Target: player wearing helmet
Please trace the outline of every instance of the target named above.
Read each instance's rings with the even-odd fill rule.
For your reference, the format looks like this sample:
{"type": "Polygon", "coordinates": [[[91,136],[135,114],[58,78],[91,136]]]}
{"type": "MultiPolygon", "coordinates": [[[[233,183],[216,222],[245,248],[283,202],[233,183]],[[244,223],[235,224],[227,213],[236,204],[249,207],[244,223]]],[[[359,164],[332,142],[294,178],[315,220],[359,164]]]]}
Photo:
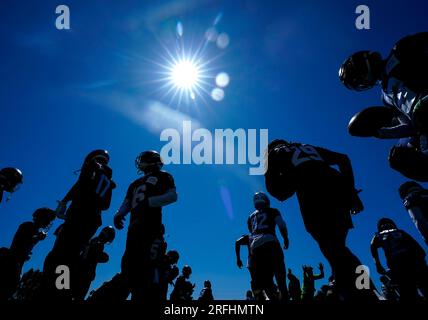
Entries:
{"type": "Polygon", "coordinates": [[[8,167],[0,170],[0,204],[1,202],[3,197],[3,193],[5,192],[12,193],[16,191],[23,182],[23,175],[21,171],[19,169],[15,168],[8,167]]]}
{"type": "Polygon", "coordinates": [[[39,208],[33,214],[33,221],[22,223],[15,234],[11,245],[9,249],[5,248],[0,249],[0,300],[6,300],[10,298],[17,288],[24,263],[30,259],[34,246],[40,241],[44,240],[47,235],[47,231],[55,218],[56,218],[55,211],[47,208],[39,208]]]}
{"type": "Polygon", "coordinates": [[[256,192],[253,197],[254,206],[256,210],[250,215],[247,221],[247,225],[250,233],[250,245],[251,257],[253,268],[253,285],[256,298],[261,298],[264,290],[269,299],[275,299],[276,295],[276,290],[273,286],[273,277],[276,277],[278,288],[281,294],[281,299],[288,300],[288,292],[286,282],[286,271],[284,261],[284,256],[275,231],[277,225],[284,240],[284,249],[288,249],[289,244],[287,228],[285,223],[280,213],[277,209],[270,207],[270,201],[266,194],[262,192],[256,192]]]}
{"type": "Polygon", "coordinates": [[[274,140],[268,145],[265,179],[266,187],[270,194],[279,200],[284,202],[296,192],[305,228],[318,244],[322,253],[329,262],[336,279],[337,286],[348,299],[371,298],[375,296],[372,292],[367,294],[362,290],[356,290],[355,285],[356,276],[355,270],[361,263],[357,257],[352,253],[346,245],[346,240],[349,229],[353,228],[351,213],[356,214],[363,210],[363,206],[354,185],[354,176],[350,160],[346,155],[310,145],[298,143],[290,143],[284,140],[274,140]],[[339,171],[331,166],[337,165],[339,171]]]}
{"type": "Polygon", "coordinates": [[[96,268],[99,263],[107,263],[109,260],[109,255],[104,250],[105,245],[112,243],[115,238],[115,229],[111,226],[107,226],[102,229],[99,235],[90,240],[89,244],[86,247],[81,254],[79,264],[77,269],[78,271],[78,275],[74,277],[75,281],[73,281],[73,296],[75,300],[82,301],[86,296],[92,282],[96,276],[96,268]]]}
{"type": "Polygon", "coordinates": [[[418,287],[424,297],[427,298],[428,292],[428,269],[425,260],[425,253],[418,243],[408,234],[405,231],[398,229],[394,221],[388,218],[383,218],[378,221],[377,228],[378,231],[373,238],[371,242],[371,251],[378,273],[382,275],[387,274],[379,259],[378,249],[382,248],[385,254],[387,265],[389,269],[388,276],[389,274],[393,282],[397,285],[401,300],[412,301],[418,297],[417,291],[418,287]]]}
{"type": "Polygon", "coordinates": [[[413,181],[409,181],[402,184],[399,189],[399,193],[404,205],[416,227],[427,245],[428,245],[428,190],[424,189],[421,185],[413,181]]]}
{"type": "Polygon", "coordinates": [[[114,217],[114,223],[117,229],[122,229],[124,226],[124,220],[128,213],[131,213],[130,221],[128,229],[126,248],[122,261],[122,273],[128,281],[132,296],[133,301],[141,301],[154,298],[149,293],[149,288],[153,281],[155,262],[161,255],[160,247],[164,242],[163,237],[164,229],[162,223],[162,207],[177,201],[177,196],[176,189],[173,177],[168,173],[161,170],[163,163],[159,153],[155,151],[145,151],[138,156],[135,162],[138,173],[144,173],[142,177],[134,181],[129,187],[124,200],[114,217]]]}
{"type": "Polygon", "coordinates": [[[58,234],[53,248],[46,257],[43,270],[44,280],[42,286],[42,293],[53,298],[71,298],[68,295],[70,290],[62,290],[60,295],[55,286],[55,280],[57,277],[55,271],[58,265],[67,265],[72,275],[74,273],[73,268],[77,266],[79,262],[81,253],[88,244],[90,239],[94,236],[97,230],[102,225],[101,213],[109,208],[112,195],[112,191],[116,186],[112,179],[112,170],[108,165],[110,158],[107,150],[96,150],[89,153],[86,157],[81,168],[79,178],[64,198],[59,204],[57,211],[58,216],[65,219],[58,234]],[[71,202],[70,206],[66,209],[67,202],[71,202]]]}
{"type": "Polygon", "coordinates": [[[159,282],[161,300],[166,301],[167,299],[168,285],[172,285],[174,280],[179,276],[179,270],[177,265],[179,258],[179,253],[175,250],[169,250],[164,256],[162,260],[161,259],[161,264],[159,269],[160,275],[160,284],[159,282]]]}
{"type": "MultiPolygon", "coordinates": [[[[380,122],[378,128],[370,128],[372,135],[378,138],[396,138],[417,137],[417,142],[410,146],[397,146],[393,148],[390,157],[390,163],[393,168],[412,179],[417,178],[408,175],[407,168],[408,163],[406,159],[412,157],[414,167],[415,161],[424,162],[417,168],[423,172],[418,180],[428,180],[428,170],[425,169],[427,161],[420,158],[428,156],[428,77],[428,32],[422,32],[417,34],[405,37],[397,42],[387,58],[383,60],[379,52],[364,51],[356,52],[344,61],[339,71],[339,78],[348,89],[359,91],[367,90],[380,83],[382,90],[383,103],[388,107],[393,109],[395,114],[394,120],[387,123],[380,122]]],[[[364,122],[370,123],[370,117],[368,113],[360,126],[364,131],[364,122]]]]}
{"type": "Polygon", "coordinates": [[[177,279],[175,283],[174,288],[170,296],[170,300],[174,302],[179,301],[189,301],[193,299],[192,296],[194,289],[195,285],[190,282],[189,280],[191,273],[192,275],[192,270],[190,266],[186,265],[182,268],[182,275],[180,275],[177,279]]]}
{"type": "Polygon", "coordinates": [[[300,301],[301,299],[301,288],[299,279],[293,274],[291,269],[288,269],[288,272],[287,277],[289,281],[288,289],[291,301],[300,301]]]}
{"type": "Polygon", "coordinates": [[[202,302],[209,302],[214,300],[213,294],[212,291],[212,286],[210,281],[209,280],[205,280],[204,282],[204,286],[200,293],[198,300],[202,302]]]}

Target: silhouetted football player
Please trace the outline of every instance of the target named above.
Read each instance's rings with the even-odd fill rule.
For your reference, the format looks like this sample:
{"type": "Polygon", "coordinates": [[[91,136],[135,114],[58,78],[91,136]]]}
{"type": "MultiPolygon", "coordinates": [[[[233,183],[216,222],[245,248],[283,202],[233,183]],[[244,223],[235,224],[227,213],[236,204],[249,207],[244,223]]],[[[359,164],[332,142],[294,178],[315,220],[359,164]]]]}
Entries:
{"type": "Polygon", "coordinates": [[[288,288],[288,290],[291,300],[296,301],[300,301],[301,299],[301,287],[299,279],[293,274],[291,269],[288,269],[288,272],[287,277],[289,281],[288,288]]]}
{"type": "Polygon", "coordinates": [[[57,211],[57,215],[65,220],[58,232],[54,246],[47,256],[45,260],[43,272],[44,276],[43,287],[43,294],[53,298],[62,298],[71,299],[69,290],[57,290],[55,284],[57,266],[64,265],[68,267],[70,271],[70,278],[73,278],[73,269],[78,265],[81,253],[95,234],[97,230],[102,224],[101,213],[109,208],[112,195],[112,191],[116,186],[112,179],[112,169],[108,166],[109,158],[109,153],[105,150],[95,150],[87,155],[82,166],[78,180],[59,204],[57,211]],[[70,207],[66,208],[67,202],[71,202],[70,207]]]}
{"type": "Polygon", "coordinates": [[[421,185],[413,181],[409,181],[404,183],[400,186],[399,191],[400,196],[403,201],[404,206],[407,210],[413,222],[427,245],[428,245],[428,190],[423,188],[421,185]]]}
{"type": "Polygon", "coordinates": [[[126,249],[122,261],[122,274],[127,278],[132,295],[132,300],[140,302],[149,299],[155,299],[149,293],[153,282],[155,266],[154,261],[158,259],[162,251],[159,247],[164,243],[163,237],[164,229],[162,223],[162,207],[177,201],[177,196],[176,189],[173,177],[168,173],[161,170],[163,163],[159,153],[155,151],[145,151],[138,156],[135,163],[139,173],[145,173],[142,177],[134,181],[129,187],[124,200],[121,206],[114,217],[114,223],[117,229],[123,229],[125,216],[130,212],[131,216],[127,234],[126,249]]]}
{"type": "Polygon", "coordinates": [[[0,300],[8,300],[13,294],[18,286],[22,270],[24,263],[30,259],[34,246],[40,241],[44,240],[47,235],[47,230],[55,218],[56,218],[55,211],[47,208],[39,208],[33,214],[33,221],[25,222],[20,225],[14,237],[11,245],[9,249],[5,248],[0,248],[0,300]]]}
{"type": "Polygon", "coordinates": [[[182,268],[182,273],[177,279],[175,283],[174,288],[170,296],[170,300],[173,302],[182,301],[189,301],[193,299],[192,295],[194,290],[195,284],[193,284],[187,279],[189,279],[192,272],[192,270],[190,266],[186,265],[182,268]]]}
{"type": "Polygon", "coordinates": [[[284,202],[296,192],[305,228],[318,244],[322,253],[329,262],[336,280],[337,287],[347,299],[372,297],[376,297],[374,293],[356,289],[355,284],[356,277],[355,270],[361,263],[357,257],[352,253],[346,245],[346,239],[349,229],[353,228],[351,213],[355,214],[363,210],[363,206],[354,185],[354,177],[350,160],[346,155],[310,145],[298,143],[291,143],[284,140],[274,140],[268,145],[267,162],[267,169],[265,175],[266,186],[269,193],[279,200],[284,202]],[[332,167],[337,164],[338,170],[332,167]]]}
{"type": "Polygon", "coordinates": [[[419,289],[425,298],[428,296],[428,269],[425,260],[425,253],[418,243],[408,234],[404,231],[397,228],[396,224],[390,218],[383,218],[378,221],[377,227],[378,231],[373,238],[371,242],[371,251],[378,273],[382,275],[389,275],[394,284],[398,285],[398,290],[400,294],[400,300],[412,301],[418,297],[417,289],[419,289]],[[388,274],[380,261],[378,251],[379,247],[383,249],[389,270],[388,274]]]}
{"type": "MultiPolygon", "coordinates": [[[[381,127],[369,129],[373,132],[369,134],[378,138],[393,139],[411,137],[416,137],[416,142],[411,146],[397,146],[392,149],[390,156],[390,163],[392,167],[411,179],[426,181],[428,178],[427,159],[422,159],[423,156],[428,157],[428,80],[427,76],[428,72],[428,31],[404,37],[396,43],[386,59],[383,59],[379,52],[371,51],[359,51],[350,56],[342,65],[339,71],[339,77],[343,84],[349,89],[357,91],[363,91],[371,88],[379,84],[382,90],[382,98],[384,105],[393,111],[393,120],[389,123],[380,123],[381,127]]],[[[367,119],[369,124],[371,119],[367,119]]],[[[365,130],[363,125],[361,130],[365,130]]]]}
{"type": "Polygon", "coordinates": [[[204,283],[204,287],[201,291],[198,300],[202,302],[209,302],[214,300],[213,294],[212,291],[212,286],[210,281],[209,280],[205,280],[204,283]]]}
{"type": "Polygon", "coordinates": [[[281,294],[282,299],[288,299],[288,292],[286,282],[286,272],[283,252],[275,231],[277,225],[284,240],[284,249],[288,249],[289,244],[287,228],[285,223],[280,213],[277,209],[270,207],[270,201],[266,194],[258,192],[254,194],[253,199],[255,210],[249,217],[247,221],[248,229],[250,233],[250,241],[251,261],[254,269],[253,278],[254,291],[256,298],[260,298],[263,290],[270,299],[274,299],[276,290],[272,287],[274,275],[276,277],[278,288],[281,294]]]}

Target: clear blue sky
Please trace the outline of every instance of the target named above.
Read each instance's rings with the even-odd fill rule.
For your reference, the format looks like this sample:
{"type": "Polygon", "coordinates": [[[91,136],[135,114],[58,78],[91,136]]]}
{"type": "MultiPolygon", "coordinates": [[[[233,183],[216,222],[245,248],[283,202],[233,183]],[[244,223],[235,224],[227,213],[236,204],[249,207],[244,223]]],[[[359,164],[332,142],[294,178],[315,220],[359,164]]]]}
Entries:
{"type": "MultiPolygon", "coordinates": [[[[165,124],[158,119],[137,119],[127,111],[144,110],[153,100],[176,110],[177,101],[157,90],[160,68],[154,62],[161,62],[166,49],[173,51],[176,23],[181,21],[187,43],[198,42],[220,13],[222,17],[215,27],[230,36],[230,45],[222,51],[211,43],[206,49],[206,58],[214,58],[211,72],[226,71],[231,77],[224,101],[216,102],[205,95],[194,103],[181,105],[179,110],[208,129],[223,128],[268,128],[270,140],[278,137],[326,147],[349,155],[353,163],[357,185],[365,191],[361,194],[366,210],[354,219],[355,227],[348,237],[349,247],[375,272],[369,252],[369,244],[379,217],[390,216],[420,242],[420,238],[402,206],[396,189],[406,179],[388,168],[387,152],[394,142],[349,137],[346,129],[349,118],[361,108],[381,103],[379,88],[360,94],[346,90],[338,80],[337,72],[341,62],[353,51],[369,48],[387,54],[396,40],[408,34],[428,30],[425,1],[364,1],[371,9],[371,30],[357,31],[354,25],[356,8],[362,1],[228,1],[33,1],[2,0],[0,4],[0,134],[1,138],[0,167],[11,166],[21,167],[25,175],[25,183],[9,202],[0,204],[0,246],[8,246],[19,224],[31,218],[31,213],[40,206],[55,207],[76,179],[72,172],[79,168],[86,153],[96,148],[107,148],[111,154],[111,164],[118,187],[114,192],[111,207],[103,216],[104,225],[110,224],[130,182],[135,179],[134,158],[141,150],[162,148],[158,130],[147,124],[156,123],[160,129],[165,124]],[[68,4],[71,11],[71,31],[55,30],[55,7],[60,4],[68,4]]],[[[241,299],[249,287],[249,273],[235,267],[234,240],[246,232],[246,220],[252,209],[252,193],[265,188],[263,176],[247,176],[247,166],[217,166],[171,165],[164,168],[174,175],[180,200],[163,211],[169,247],[177,249],[181,253],[180,265],[191,264],[197,295],[205,279],[211,279],[216,298],[241,299]],[[228,211],[223,200],[229,194],[232,209],[228,211]]],[[[286,264],[299,274],[301,264],[326,263],[314,242],[304,230],[296,198],[283,203],[272,200],[272,205],[280,209],[288,225],[290,236],[290,249],[285,252],[286,264]]],[[[120,259],[124,250],[126,231],[121,231],[113,244],[107,249],[111,257],[110,263],[99,267],[95,287],[119,271],[120,259]]],[[[32,259],[24,268],[41,268],[45,256],[52,246],[54,238],[50,236],[35,248],[32,259]]]]}

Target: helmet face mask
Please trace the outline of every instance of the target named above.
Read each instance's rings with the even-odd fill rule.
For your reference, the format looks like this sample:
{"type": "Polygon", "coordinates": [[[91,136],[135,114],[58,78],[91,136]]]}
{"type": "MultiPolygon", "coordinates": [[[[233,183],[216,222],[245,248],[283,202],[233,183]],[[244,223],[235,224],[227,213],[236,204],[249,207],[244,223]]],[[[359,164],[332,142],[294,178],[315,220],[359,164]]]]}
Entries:
{"type": "Polygon", "coordinates": [[[47,208],[38,208],[33,214],[33,221],[41,227],[39,228],[46,229],[50,228],[54,221],[56,217],[55,211],[51,209],[47,208]]]}
{"type": "Polygon", "coordinates": [[[400,196],[403,200],[410,194],[414,192],[420,191],[424,189],[420,184],[414,181],[410,181],[403,183],[399,188],[399,192],[400,196]]]}
{"type": "Polygon", "coordinates": [[[354,54],[343,63],[339,70],[339,78],[341,81],[348,89],[356,91],[365,91],[375,86],[379,82],[380,78],[379,66],[381,65],[382,59],[379,53],[367,51],[359,51],[354,54]]]}
{"type": "Polygon", "coordinates": [[[137,169],[137,173],[139,174],[148,173],[153,171],[157,171],[161,169],[163,165],[163,162],[160,156],[160,154],[156,151],[151,150],[149,151],[145,151],[139,154],[136,159],[135,161],[135,165],[137,169]]]}
{"type": "Polygon", "coordinates": [[[378,227],[378,232],[380,232],[388,230],[393,230],[397,229],[397,227],[395,223],[392,219],[387,218],[383,218],[378,221],[377,229],[378,227]]]}
{"type": "Polygon", "coordinates": [[[100,164],[107,165],[109,162],[110,158],[107,150],[99,149],[91,152],[87,155],[84,161],[84,165],[87,165],[95,161],[100,164]]]}

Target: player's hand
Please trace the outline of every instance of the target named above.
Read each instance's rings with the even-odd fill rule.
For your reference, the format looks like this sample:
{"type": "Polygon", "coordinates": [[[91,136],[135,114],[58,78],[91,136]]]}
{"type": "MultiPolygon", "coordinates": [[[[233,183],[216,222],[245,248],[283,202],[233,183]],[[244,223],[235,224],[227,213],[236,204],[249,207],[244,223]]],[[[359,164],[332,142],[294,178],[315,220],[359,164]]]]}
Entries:
{"type": "Polygon", "coordinates": [[[350,213],[354,215],[355,215],[359,213],[364,210],[364,207],[362,202],[358,194],[363,190],[354,190],[352,195],[351,202],[351,206],[350,213]]]}
{"type": "Polygon", "coordinates": [[[386,275],[387,273],[383,266],[379,263],[376,264],[376,269],[379,274],[382,275],[386,275]]]}
{"type": "Polygon", "coordinates": [[[46,239],[47,235],[47,233],[45,232],[41,232],[38,234],[38,238],[40,242],[41,241],[45,239],[46,239]]]}
{"type": "Polygon", "coordinates": [[[241,269],[243,266],[242,260],[238,259],[237,262],[238,269],[239,267],[241,269]]]}
{"type": "Polygon", "coordinates": [[[66,216],[65,214],[67,207],[66,202],[61,201],[57,201],[58,205],[55,212],[57,217],[60,219],[65,220],[66,216]]]}
{"type": "Polygon", "coordinates": [[[284,243],[283,247],[286,251],[289,247],[289,240],[287,237],[285,240],[284,238],[284,243]]]}
{"type": "Polygon", "coordinates": [[[122,214],[118,213],[114,216],[114,226],[119,230],[123,229],[124,227],[124,222],[125,218],[122,214]]]}

